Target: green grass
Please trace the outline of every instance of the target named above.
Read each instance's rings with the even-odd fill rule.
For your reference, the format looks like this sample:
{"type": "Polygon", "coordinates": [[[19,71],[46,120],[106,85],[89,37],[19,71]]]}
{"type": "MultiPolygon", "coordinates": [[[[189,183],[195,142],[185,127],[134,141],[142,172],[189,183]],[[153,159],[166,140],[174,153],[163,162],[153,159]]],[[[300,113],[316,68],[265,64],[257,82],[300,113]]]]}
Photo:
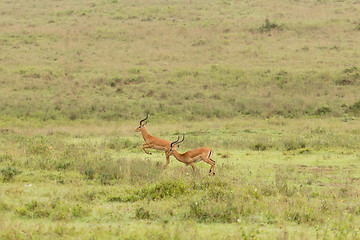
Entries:
{"type": "Polygon", "coordinates": [[[242,1],[223,0],[207,1],[171,1],[157,0],[121,1],[117,0],[39,1],[0,1],[0,239],[258,239],[360,239],[359,170],[359,141],[360,90],[359,3],[350,0],[242,1]],[[213,148],[217,175],[207,176],[209,165],[202,162],[195,164],[200,175],[194,176],[191,167],[180,177],[183,164],[172,157],[167,170],[161,170],[166,158],[163,153],[152,151],[153,155],[147,155],[141,150],[142,138],[135,130],[139,120],[150,113],[147,127],[150,134],[173,141],[184,132],[187,136],[179,151],[183,152],[199,147],[213,148]]]}
{"type": "Polygon", "coordinates": [[[355,239],[359,237],[360,207],[358,202],[360,178],[359,173],[358,134],[352,130],[359,124],[358,120],[346,121],[339,119],[278,119],[262,120],[254,118],[246,118],[238,120],[213,121],[173,124],[148,124],[149,131],[155,135],[169,139],[177,137],[179,129],[185,129],[186,140],[179,150],[185,151],[197,146],[209,146],[215,151],[217,176],[207,176],[208,165],[202,162],[195,164],[200,174],[195,177],[190,167],[183,176],[179,176],[183,165],[174,158],[166,170],[161,170],[166,158],[163,153],[153,151],[153,155],[146,155],[141,149],[142,140],[139,133],[134,132],[135,123],[97,122],[68,122],[64,125],[57,124],[46,124],[39,127],[18,126],[9,124],[2,131],[0,165],[2,181],[0,187],[1,237],[7,239],[26,239],[29,235],[38,238],[89,238],[160,239],[219,239],[238,238],[275,239],[280,238],[311,239],[318,237],[328,239],[355,239]]]}

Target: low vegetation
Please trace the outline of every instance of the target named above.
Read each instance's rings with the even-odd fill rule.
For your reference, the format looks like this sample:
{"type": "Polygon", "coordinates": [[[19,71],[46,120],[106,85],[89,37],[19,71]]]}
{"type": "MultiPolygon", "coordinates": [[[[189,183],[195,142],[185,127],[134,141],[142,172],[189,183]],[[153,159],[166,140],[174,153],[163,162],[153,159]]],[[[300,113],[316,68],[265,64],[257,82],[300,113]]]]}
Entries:
{"type": "Polygon", "coordinates": [[[8,125],[8,131],[2,131],[0,165],[3,182],[0,186],[1,237],[7,239],[25,239],[29,236],[35,237],[106,238],[119,237],[132,239],[193,238],[205,239],[252,238],[296,238],[356,239],[359,235],[360,214],[359,195],[360,179],[358,165],[360,157],[356,150],[359,146],[358,119],[295,119],[275,118],[264,120],[253,118],[245,118],[240,120],[215,120],[180,124],[148,123],[148,129],[155,135],[169,139],[176,138],[179,129],[184,129],[187,137],[180,149],[182,151],[190,150],[195,146],[207,146],[215,149],[217,176],[209,176],[207,164],[198,163],[199,175],[195,176],[190,168],[181,176],[182,164],[171,156],[171,162],[166,170],[161,169],[166,159],[163,153],[150,150],[154,155],[146,155],[141,149],[142,140],[139,133],[133,132],[138,122],[123,124],[112,122],[102,125],[102,121],[94,123],[70,122],[66,125],[50,126],[46,124],[38,127],[8,125]]]}

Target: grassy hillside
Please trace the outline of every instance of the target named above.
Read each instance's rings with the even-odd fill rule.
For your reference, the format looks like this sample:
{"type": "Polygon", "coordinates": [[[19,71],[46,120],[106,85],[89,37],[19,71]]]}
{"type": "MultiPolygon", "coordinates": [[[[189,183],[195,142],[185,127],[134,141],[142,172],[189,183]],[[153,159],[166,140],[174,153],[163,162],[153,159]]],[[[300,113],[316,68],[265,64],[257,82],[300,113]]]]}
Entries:
{"type": "Polygon", "coordinates": [[[90,118],[107,119],[132,119],[147,112],[160,117],[181,116],[187,119],[200,119],[218,117],[234,117],[243,115],[266,116],[280,115],[290,117],[308,115],[327,115],[338,116],[359,114],[359,99],[360,51],[358,44],[360,37],[359,3],[355,1],[247,1],[139,1],[133,2],[112,0],[102,1],[43,1],[1,1],[0,44],[0,70],[1,76],[0,109],[2,116],[36,118],[41,120],[90,118]]]}

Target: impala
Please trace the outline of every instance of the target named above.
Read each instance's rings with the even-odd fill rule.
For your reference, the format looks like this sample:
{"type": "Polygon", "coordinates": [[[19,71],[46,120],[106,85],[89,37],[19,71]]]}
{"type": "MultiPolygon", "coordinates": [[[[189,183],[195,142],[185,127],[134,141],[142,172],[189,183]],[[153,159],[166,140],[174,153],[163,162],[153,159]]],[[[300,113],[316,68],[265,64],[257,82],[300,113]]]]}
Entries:
{"type": "MultiPolygon", "coordinates": [[[[150,135],[147,130],[145,126],[147,122],[146,121],[148,118],[148,113],[145,119],[140,120],[140,122],[139,127],[136,128],[135,132],[141,131],[142,136],[145,142],[142,147],[143,151],[146,153],[151,155],[152,153],[146,151],[147,148],[159,150],[164,150],[166,154],[166,152],[170,149],[171,142],[167,140],[161,139],[150,135]]],[[[170,162],[170,156],[166,155],[166,162],[164,166],[163,167],[164,170],[170,162]]]]}
{"type": "Polygon", "coordinates": [[[188,151],[182,154],[177,151],[176,146],[178,147],[180,143],[184,141],[184,134],[183,137],[181,141],[179,141],[179,136],[176,141],[172,142],[168,151],[166,151],[166,156],[168,156],[173,155],[176,159],[185,164],[185,165],[181,173],[182,175],[188,165],[192,166],[194,172],[196,173],[195,163],[201,160],[211,165],[210,169],[209,174],[213,171],[213,175],[215,175],[215,161],[211,159],[213,152],[211,149],[203,147],[194,149],[195,150],[188,151]]]}

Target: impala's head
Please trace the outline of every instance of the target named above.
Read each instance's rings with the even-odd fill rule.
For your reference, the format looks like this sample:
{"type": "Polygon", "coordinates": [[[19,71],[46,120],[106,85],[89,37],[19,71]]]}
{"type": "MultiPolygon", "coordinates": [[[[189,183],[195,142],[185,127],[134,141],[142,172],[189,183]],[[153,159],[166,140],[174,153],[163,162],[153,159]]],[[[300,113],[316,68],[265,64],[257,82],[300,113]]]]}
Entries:
{"type": "Polygon", "coordinates": [[[172,155],[174,150],[177,150],[175,149],[179,148],[179,144],[183,142],[184,140],[184,135],[183,133],[183,137],[181,141],[179,141],[179,136],[176,141],[172,142],[170,146],[170,149],[167,150],[166,153],[167,156],[172,155]]]}
{"type": "Polygon", "coordinates": [[[146,117],[147,118],[145,118],[141,120],[140,121],[139,126],[134,130],[138,132],[139,131],[144,127],[145,127],[145,126],[147,122],[146,121],[148,118],[148,113],[146,117]]]}

